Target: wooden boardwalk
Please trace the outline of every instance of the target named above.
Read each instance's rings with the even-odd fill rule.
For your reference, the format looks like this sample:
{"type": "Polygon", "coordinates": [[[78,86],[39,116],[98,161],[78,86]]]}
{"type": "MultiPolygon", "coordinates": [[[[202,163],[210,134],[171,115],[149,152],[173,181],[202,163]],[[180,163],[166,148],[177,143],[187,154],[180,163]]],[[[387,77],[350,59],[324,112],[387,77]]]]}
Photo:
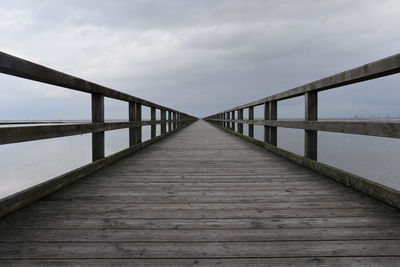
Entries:
{"type": "Polygon", "coordinates": [[[263,149],[222,131],[203,121],[198,121],[174,135],[157,143],[35,203],[12,215],[0,220],[0,266],[122,266],[191,265],[206,266],[400,266],[400,212],[395,209],[277,156],[263,149]]]}

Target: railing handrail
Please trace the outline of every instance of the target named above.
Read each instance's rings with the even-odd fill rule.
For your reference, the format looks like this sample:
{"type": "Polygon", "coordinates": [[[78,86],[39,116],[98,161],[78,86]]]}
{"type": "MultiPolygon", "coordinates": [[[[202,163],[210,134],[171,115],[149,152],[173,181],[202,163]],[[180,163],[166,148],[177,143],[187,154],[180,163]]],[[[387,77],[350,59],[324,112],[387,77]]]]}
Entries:
{"type": "Polygon", "coordinates": [[[400,72],[400,53],[354,68],[322,79],[275,94],[249,103],[225,110],[222,112],[227,112],[261,105],[267,102],[283,100],[303,95],[308,92],[317,92],[335,88],[360,82],[395,74],[400,72]]]}
{"type": "Polygon", "coordinates": [[[128,102],[135,102],[146,106],[173,112],[178,112],[182,114],[187,115],[186,113],[170,108],[133,96],[95,83],[70,75],[44,66],[33,62],[16,57],[0,51],[0,73],[8,74],[14,76],[49,84],[65,88],[88,93],[103,95],[103,96],[128,102]]]}

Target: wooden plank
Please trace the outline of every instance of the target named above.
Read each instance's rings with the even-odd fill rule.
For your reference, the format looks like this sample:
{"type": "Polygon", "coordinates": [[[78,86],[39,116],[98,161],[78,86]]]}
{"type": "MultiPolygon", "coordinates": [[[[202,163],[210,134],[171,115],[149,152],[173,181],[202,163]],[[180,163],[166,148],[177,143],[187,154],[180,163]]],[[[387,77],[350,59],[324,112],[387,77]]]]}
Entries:
{"type": "Polygon", "coordinates": [[[259,203],[244,202],[240,203],[213,203],[212,205],[209,203],[160,203],[156,204],[152,203],[145,203],[125,202],[115,203],[117,202],[106,203],[90,201],[74,201],[68,200],[66,201],[49,201],[39,202],[26,209],[24,213],[45,214],[57,214],[65,212],[70,214],[75,208],[77,213],[92,212],[105,212],[115,208],[129,212],[136,212],[142,210],[146,210],[150,211],[163,209],[168,210],[195,210],[199,209],[216,210],[230,210],[237,209],[238,211],[243,209],[268,211],[277,210],[321,209],[348,209],[367,208],[372,210],[376,210],[385,207],[385,206],[378,202],[374,203],[352,202],[351,201],[345,202],[336,201],[328,202],[301,202],[297,203],[289,202],[259,203]]]}
{"type": "Polygon", "coordinates": [[[300,232],[305,228],[328,228],[387,227],[400,227],[400,215],[395,216],[383,217],[372,216],[350,217],[310,218],[241,218],[234,219],[230,218],[213,218],[209,219],[205,218],[187,219],[143,219],[121,218],[60,218],[38,217],[29,218],[29,220],[21,220],[16,217],[9,217],[0,222],[2,229],[26,230],[35,229],[49,230],[64,229],[68,232],[75,229],[88,230],[104,230],[108,229],[121,230],[208,230],[235,229],[296,229],[300,232]]]}
{"type": "Polygon", "coordinates": [[[248,191],[261,191],[271,189],[270,191],[274,191],[281,192],[286,191],[286,192],[295,190],[300,192],[315,191],[316,194],[320,191],[325,192],[329,190],[336,192],[351,193],[351,189],[346,189],[338,190],[336,185],[273,185],[255,183],[251,185],[239,185],[231,184],[227,186],[220,186],[212,184],[207,186],[171,185],[153,185],[149,186],[143,185],[111,185],[107,186],[85,185],[80,184],[70,190],[73,195],[75,192],[84,193],[88,191],[95,193],[101,193],[108,190],[110,193],[116,192],[127,193],[136,189],[145,191],[151,193],[162,193],[166,191],[177,192],[194,192],[199,191],[216,192],[221,191],[232,192],[239,191],[243,192],[248,191]]]}
{"type": "MultiPolygon", "coordinates": [[[[46,200],[86,200],[96,202],[106,202],[110,203],[115,202],[148,203],[226,203],[241,203],[245,202],[258,203],[274,203],[283,201],[281,196],[242,196],[238,195],[228,196],[150,196],[152,195],[144,196],[77,196],[59,195],[55,194],[46,198],[46,200]]],[[[324,202],[335,202],[338,198],[337,193],[332,195],[311,195],[285,196],[285,200],[287,203],[296,202],[305,202],[309,201],[324,202]]],[[[357,194],[353,195],[348,194],[346,195],[341,195],[340,199],[344,201],[358,201],[363,200],[367,201],[371,199],[363,198],[357,194]]]]}
{"type": "Polygon", "coordinates": [[[396,240],[356,240],[352,241],[298,241],[276,242],[224,242],[190,243],[188,242],[182,243],[74,243],[44,243],[0,243],[0,253],[3,259],[25,259],[64,258],[73,256],[74,259],[89,258],[107,259],[114,258],[223,258],[282,257],[304,257],[333,256],[337,257],[357,255],[358,256],[371,256],[372,253],[377,256],[400,256],[400,243],[396,240]]]}
{"type": "Polygon", "coordinates": [[[41,241],[39,242],[101,242],[105,243],[112,242],[214,242],[248,242],[299,241],[346,240],[396,240],[400,239],[400,227],[351,227],[347,228],[305,228],[300,230],[296,228],[285,229],[281,228],[275,229],[242,229],[208,230],[112,230],[106,229],[99,230],[77,229],[73,231],[66,231],[62,229],[50,230],[31,229],[25,230],[0,230],[0,243],[33,242],[41,241]]]}
{"type": "MultiPolygon", "coordinates": [[[[51,216],[58,219],[87,218],[101,218],[105,219],[110,218],[154,219],[184,219],[211,218],[215,219],[228,218],[233,219],[256,218],[312,218],[317,217],[322,218],[345,217],[384,216],[390,216],[395,211],[367,208],[331,209],[322,209],[274,210],[252,209],[228,209],[221,211],[213,209],[203,209],[199,210],[187,209],[173,209],[167,210],[159,208],[152,210],[139,210],[133,209],[128,211],[116,209],[99,209],[93,210],[81,209],[74,211],[51,213],[51,216]]],[[[27,212],[28,217],[39,217],[50,214],[43,211],[35,213],[27,212]]],[[[19,214],[19,218],[23,219],[19,214]]]]}
{"type": "Polygon", "coordinates": [[[224,259],[203,259],[197,258],[175,259],[46,259],[14,260],[1,260],[5,266],[15,267],[20,267],[67,266],[105,266],[109,267],[132,266],[208,266],[206,267],[223,266],[239,267],[246,266],[263,266],[267,267],[286,266],[311,267],[351,266],[354,267],[375,267],[400,266],[400,257],[314,257],[306,258],[302,257],[280,258],[274,258],[258,257],[258,258],[224,259]]]}

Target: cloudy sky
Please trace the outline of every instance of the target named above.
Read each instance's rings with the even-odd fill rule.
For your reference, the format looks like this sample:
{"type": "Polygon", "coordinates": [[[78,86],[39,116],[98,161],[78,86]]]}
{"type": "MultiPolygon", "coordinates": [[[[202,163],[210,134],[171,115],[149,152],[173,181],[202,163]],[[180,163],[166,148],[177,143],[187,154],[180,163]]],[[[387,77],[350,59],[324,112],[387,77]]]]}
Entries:
{"type": "MultiPolygon", "coordinates": [[[[127,93],[201,117],[313,81],[338,72],[398,53],[400,45],[400,0],[300,0],[296,1],[276,0],[226,0],[118,0],[113,1],[99,0],[46,0],[36,1],[2,0],[0,8],[0,50],[5,52],[127,93]]],[[[0,75],[0,119],[86,119],[90,117],[90,95],[4,75],[0,75]]],[[[320,94],[320,117],[350,117],[358,115],[400,116],[400,79],[397,75],[320,94]]],[[[279,102],[279,117],[303,117],[303,98],[279,102]]],[[[106,104],[106,118],[127,118],[127,103],[108,100],[106,104]]]]}

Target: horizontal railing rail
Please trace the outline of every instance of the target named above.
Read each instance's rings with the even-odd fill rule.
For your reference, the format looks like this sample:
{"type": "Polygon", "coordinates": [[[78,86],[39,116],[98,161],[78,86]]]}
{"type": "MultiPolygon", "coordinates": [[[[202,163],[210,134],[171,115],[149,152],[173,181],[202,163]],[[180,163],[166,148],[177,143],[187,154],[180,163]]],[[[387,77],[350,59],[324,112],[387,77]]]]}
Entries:
{"type": "MultiPolygon", "coordinates": [[[[173,120],[158,120],[154,121],[148,120],[133,122],[120,122],[98,123],[72,124],[67,124],[44,126],[30,126],[8,127],[4,127],[0,128],[0,144],[9,144],[30,141],[53,138],[99,132],[143,126],[156,125],[176,122],[173,120]]],[[[190,122],[190,119],[183,119],[179,122],[190,122]]]]}
{"type": "Polygon", "coordinates": [[[56,190],[73,182],[78,178],[85,176],[129,154],[155,142],[171,134],[197,120],[195,117],[174,109],[170,108],[109,88],[72,76],[14,56],[0,52],[0,73],[6,74],[44,83],[91,94],[91,122],[79,123],[71,121],[4,121],[0,123],[0,145],[75,135],[92,133],[92,163],[66,174],[11,196],[0,202],[0,217],[16,210],[56,190]],[[118,129],[129,129],[129,147],[105,158],[105,131],[116,130],[118,129]],[[129,121],[105,122],[104,102],[105,97],[111,98],[127,102],[129,121]],[[151,128],[150,133],[151,139],[142,143],[142,127],[147,125],[151,128]],[[142,114],[143,105],[150,108],[150,120],[142,120],[142,114]],[[156,126],[160,124],[160,135],[157,136],[156,126]],[[160,119],[156,119],[158,110],[160,119]],[[23,124],[33,124],[27,126],[23,124]]]}
{"type": "MultiPolygon", "coordinates": [[[[348,121],[344,120],[326,120],[312,121],[290,120],[234,120],[226,119],[225,122],[230,123],[238,123],[245,124],[266,126],[288,128],[309,130],[352,134],[374,136],[379,137],[400,138],[400,121],[375,121],[363,120],[359,121],[355,120],[348,121]]],[[[209,119],[207,120],[219,122],[222,120],[216,119],[209,119]]]]}
{"type": "Polygon", "coordinates": [[[400,120],[318,120],[318,92],[395,74],[400,72],[400,53],[392,56],[318,80],[292,89],[214,114],[203,119],[249,141],[264,147],[271,151],[305,166],[318,171],[325,175],[330,176],[342,182],[349,184],[361,191],[366,192],[399,208],[400,202],[399,192],[338,169],[323,164],[317,161],[318,148],[317,135],[318,131],[396,138],[400,138],[400,120]],[[292,153],[277,146],[277,127],[301,129],[305,130],[304,141],[304,156],[292,153]],[[305,96],[305,107],[304,120],[278,120],[277,115],[279,101],[301,96],[305,96]],[[254,125],[264,125],[264,134],[263,141],[254,139],[254,125]],[[264,109],[262,120],[254,118],[254,109],[254,108],[261,105],[264,109]],[[243,124],[248,125],[248,136],[243,135],[243,124]],[[248,109],[248,118],[243,118],[244,109],[248,109]],[[372,192],[378,187],[380,194],[372,192]],[[386,197],[381,195],[386,193],[386,197]]]}

